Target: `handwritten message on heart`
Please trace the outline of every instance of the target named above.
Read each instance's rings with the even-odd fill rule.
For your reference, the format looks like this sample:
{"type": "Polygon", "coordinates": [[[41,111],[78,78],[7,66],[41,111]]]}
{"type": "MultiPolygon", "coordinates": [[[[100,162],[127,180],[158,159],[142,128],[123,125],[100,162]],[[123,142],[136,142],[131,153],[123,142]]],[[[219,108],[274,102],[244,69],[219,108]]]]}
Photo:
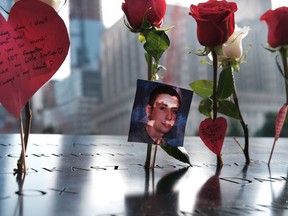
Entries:
{"type": "Polygon", "coordinates": [[[199,127],[199,135],[202,140],[207,147],[214,153],[219,156],[221,153],[222,148],[227,128],[227,122],[225,118],[221,117],[220,117],[218,118],[217,118],[213,121],[212,119],[208,118],[201,122],[200,126],[199,127]]]}
{"type": "Polygon", "coordinates": [[[70,44],[67,29],[64,22],[51,6],[37,0],[22,0],[15,3],[12,8],[7,22],[0,13],[0,101],[5,108],[14,116],[18,118],[21,111],[27,102],[35,93],[41,87],[55,74],[66,58],[70,44]]]}

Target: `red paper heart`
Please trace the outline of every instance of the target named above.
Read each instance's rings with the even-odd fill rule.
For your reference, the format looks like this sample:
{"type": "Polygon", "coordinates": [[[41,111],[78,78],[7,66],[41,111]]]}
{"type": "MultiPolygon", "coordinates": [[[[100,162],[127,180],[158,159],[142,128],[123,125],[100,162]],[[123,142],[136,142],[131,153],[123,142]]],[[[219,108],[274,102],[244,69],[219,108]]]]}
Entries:
{"type": "Polygon", "coordinates": [[[67,30],[63,21],[52,7],[38,0],[21,0],[13,5],[7,22],[0,13],[0,101],[5,108],[14,116],[18,118],[21,111],[27,102],[39,88],[40,88],[53,76],[62,64],[67,55],[70,43],[67,30]]]}
{"type": "Polygon", "coordinates": [[[208,118],[201,122],[200,126],[199,127],[199,133],[200,137],[204,143],[211,151],[217,155],[220,155],[221,153],[222,148],[226,132],[227,126],[227,122],[225,118],[221,117],[219,117],[213,121],[212,119],[208,118]]]}

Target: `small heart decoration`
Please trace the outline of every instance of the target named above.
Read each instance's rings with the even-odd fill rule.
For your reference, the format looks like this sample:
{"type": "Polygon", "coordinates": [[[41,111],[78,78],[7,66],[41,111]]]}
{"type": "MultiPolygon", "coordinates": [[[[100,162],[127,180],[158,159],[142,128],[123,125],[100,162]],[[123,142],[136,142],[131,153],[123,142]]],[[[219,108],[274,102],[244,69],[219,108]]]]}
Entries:
{"type": "Polygon", "coordinates": [[[285,122],[286,117],[288,109],[288,106],[287,105],[283,105],[280,109],[277,115],[275,126],[275,140],[277,141],[280,136],[283,126],[285,122]]]}
{"type": "Polygon", "coordinates": [[[226,133],[227,127],[227,123],[226,119],[222,117],[218,117],[213,121],[212,119],[208,118],[201,122],[199,128],[199,135],[202,140],[207,147],[214,153],[217,155],[221,154],[223,144],[226,133]]]}
{"type": "Polygon", "coordinates": [[[0,101],[5,108],[14,116],[18,118],[23,108],[27,102],[56,72],[65,60],[69,49],[70,44],[67,29],[64,22],[52,7],[38,0],[22,0],[15,3],[11,9],[7,22],[0,13],[0,101]]]}

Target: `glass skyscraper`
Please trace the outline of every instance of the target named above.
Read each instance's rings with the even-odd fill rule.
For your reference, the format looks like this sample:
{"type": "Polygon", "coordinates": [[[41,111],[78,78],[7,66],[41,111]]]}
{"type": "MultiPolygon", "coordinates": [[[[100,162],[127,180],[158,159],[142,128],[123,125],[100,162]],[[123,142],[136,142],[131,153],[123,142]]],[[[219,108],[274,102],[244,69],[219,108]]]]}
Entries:
{"type": "Polygon", "coordinates": [[[101,17],[101,0],[69,0],[69,27],[71,47],[70,46],[71,62],[71,73],[69,77],[55,84],[55,93],[56,105],[53,109],[45,110],[44,123],[46,126],[50,125],[54,127],[59,131],[63,133],[92,133],[94,132],[89,125],[89,121],[91,120],[91,111],[101,100],[101,84],[100,61],[100,44],[102,32],[104,31],[104,26],[101,17]]]}

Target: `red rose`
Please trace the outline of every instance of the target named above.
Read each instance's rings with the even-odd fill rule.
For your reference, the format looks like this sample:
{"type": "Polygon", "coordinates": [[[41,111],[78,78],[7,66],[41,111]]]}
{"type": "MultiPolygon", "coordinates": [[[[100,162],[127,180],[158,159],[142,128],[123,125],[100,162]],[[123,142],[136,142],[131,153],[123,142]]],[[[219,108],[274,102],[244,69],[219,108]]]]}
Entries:
{"type": "Polygon", "coordinates": [[[265,21],[268,27],[268,44],[273,48],[275,48],[279,46],[288,45],[288,7],[281,7],[274,10],[269,10],[261,16],[260,21],[265,21]]]}
{"type": "Polygon", "coordinates": [[[204,3],[199,3],[198,6],[194,5],[190,5],[190,11],[189,15],[191,15],[195,20],[197,24],[197,35],[199,43],[204,46],[211,47],[217,46],[222,44],[226,42],[231,35],[233,34],[235,26],[234,18],[234,14],[237,10],[237,5],[235,2],[219,1],[215,0],[211,0],[204,3]]]}
{"type": "Polygon", "coordinates": [[[164,0],[124,0],[126,1],[122,3],[122,9],[126,16],[129,23],[131,27],[135,30],[139,29],[141,26],[145,16],[152,26],[159,27],[162,25],[163,19],[166,13],[166,1],[164,0]]]}

